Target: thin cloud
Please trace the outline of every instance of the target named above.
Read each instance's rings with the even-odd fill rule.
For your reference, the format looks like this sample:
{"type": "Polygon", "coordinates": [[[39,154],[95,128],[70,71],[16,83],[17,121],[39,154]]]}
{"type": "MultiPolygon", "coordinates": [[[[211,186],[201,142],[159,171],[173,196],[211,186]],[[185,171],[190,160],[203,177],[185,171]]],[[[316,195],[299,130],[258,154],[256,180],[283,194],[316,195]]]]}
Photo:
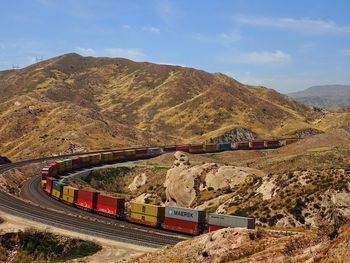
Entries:
{"type": "Polygon", "coordinates": [[[265,27],[270,27],[283,29],[287,29],[301,32],[316,33],[350,33],[350,25],[339,25],[334,22],[335,21],[318,19],[304,18],[298,18],[300,19],[286,17],[286,18],[261,17],[252,17],[243,15],[236,17],[235,21],[239,23],[247,25],[265,27]]]}
{"type": "Polygon", "coordinates": [[[125,24],[121,26],[123,27],[121,28],[126,29],[131,29],[131,25],[125,24]]]}
{"type": "Polygon", "coordinates": [[[132,49],[114,48],[107,48],[109,49],[105,49],[105,51],[108,56],[119,57],[129,58],[130,59],[139,61],[147,57],[145,53],[138,49],[132,49]]]}
{"type": "Polygon", "coordinates": [[[239,41],[243,38],[242,37],[239,31],[232,31],[234,32],[223,33],[219,34],[219,38],[222,42],[224,46],[229,46],[234,43],[239,41]]]}
{"type": "Polygon", "coordinates": [[[139,49],[134,49],[114,48],[107,48],[99,50],[94,49],[89,47],[77,47],[76,50],[79,54],[86,56],[90,56],[109,57],[119,57],[126,58],[137,61],[141,61],[147,57],[145,53],[139,49]]]}
{"type": "Polygon", "coordinates": [[[290,60],[290,55],[280,50],[277,50],[273,52],[266,51],[256,52],[254,52],[242,54],[234,62],[238,63],[247,64],[266,64],[282,62],[286,62],[290,60]]]}
{"type": "Polygon", "coordinates": [[[156,33],[160,33],[160,29],[155,27],[142,27],[141,30],[145,32],[156,33]]]}
{"type": "Polygon", "coordinates": [[[341,54],[346,56],[350,56],[350,49],[345,49],[341,51],[341,54]]]}

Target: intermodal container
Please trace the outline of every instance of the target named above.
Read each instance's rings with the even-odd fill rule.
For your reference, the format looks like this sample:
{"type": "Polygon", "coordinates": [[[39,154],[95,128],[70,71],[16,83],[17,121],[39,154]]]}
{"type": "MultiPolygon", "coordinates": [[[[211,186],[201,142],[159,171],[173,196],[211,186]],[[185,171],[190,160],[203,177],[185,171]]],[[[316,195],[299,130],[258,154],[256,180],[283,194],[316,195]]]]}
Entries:
{"type": "Polygon", "coordinates": [[[176,151],[176,146],[164,146],[163,149],[164,152],[172,152],[176,151]]]}
{"type": "Polygon", "coordinates": [[[132,159],[136,157],[136,150],[134,149],[128,149],[130,150],[125,150],[123,151],[126,159],[132,159]]]}
{"type": "Polygon", "coordinates": [[[46,180],[41,180],[41,186],[44,190],[46,184],[46,180]]]}
{"type": "Polygon", "coordinates": [[[134,222],[140,224],[152,226],[156,227],[160,225],[163,221],[163,218],[158,217],[154,216],[137,213],[132,212],[131,211],[130,216],[128,219],[129,221],[134,222]]]}
{"type": "Polygon", "coordinates": [[[232,228],[238,227],[242,228],[253,229],[255,228],[255,218],[242,217],[236,216],[224,215],[220,214],[210,213],[208,216],[208,230],[210,231],[214,231],[221,228],[231,227],[232,228]]]}
{"type": "Polygon", "coordinates": [[[190,234],[195,235],[197,235],[203,232],[204,232],[205,226],[205,222],[200,222],[202,223],[190,221],[173,218],[165,217],[164,222],[161,226],[164,229],[190,234]]]}
{"type": "Polygon", "coordinates": [[[79,157],[81,158],[81,167],[86,167],[90,165],[90,156],[88,155],[83,156],[79,157]]]}
{"type": "Polygon", "coordinates": [[[78,189],[74,187],[68,186],[64,186],[63,189],[63,195],[74,197],[76,197],[78,193],[78,189]]]}
{"type": "Polygon", "coordinates": [[[190,146],[188,145],[177,145],[176,147],[176,151],[190,152],[189,151],[190,146]]]}
{"type": "Polygon", "coordinates": [[[211,152],[215,152],[219,151],[219,148],[217,144],[204,144],[203,146],[204,152],[210,153],[211,152]]]}
{"type": "Polygon", "coordinates": [[[241,150],[245,150],[249,149],[249,142],[237,142],[233,145],[235,145],[235,149],[241,150]]]}
{"type": "Polygon", "coordinates": [[[49,164],[50,165],[44,167],[43,169],[42,167],[41,173],[42,179],[44,179],[48,177],[53,177],[57,176],[57,165],[56,163],[53,163],[49,164]]]}
{"type": "Polygon", "coordinates": [[[67,185],[68,184],[63,183],[59,181],[55,181],[54,183],[53,181],[53,189],[61,192],[63,191],[63,187],[67,185]]]}
{"type": "Polygon", "coordinates": [[[125,205],[125,199],[123,198],[110,196],[99,194],[97,200],[96,211],[115,216],[122,216],[124,215],[125,205]]]}
{"type": "Polygon", "coordinates": [[[93,165],[97,165],[101,163],[101,154],[93,154],[91,155],[90,156],[90,164],[93,165]]]}
{"type": "Polygon", "coordinates": [[[65,172],[65,165],[64,161],[56,161],[58,169],[58,174],[61,174],[65,172]]]}
{"type": "Polygon", "coordinates": [[[189,152],[192,153],[202,153],[204,152],[203,145],[204,144],[191,144],[189,147],[189,152]]]}
{"type": "Polygon", "coordinates": [[[61,198],[61,200],[65,201],[65,202],[70,204],[73,205],[76,203],[76,198],[75,198],[71,196],[65,195],[63,194],[61,198]]]}
{"type": "Polygon", "coordinates": [[[65,171],[67,172],[72,170],[72,159],[66,159],[64,160],[65,166],[65,171]]]}
{"type": "Polygon", "coordinates": [[[131,212],[141,214],[148,215],[156,217],[164,217],[165,209],[165,207],[148,204],[138,203],[132,202],[131,205],[131,212]]]}
{"type": "Polygon", "coordinates": [[[76,201],[77,206],[91,210],[96,208],[97,198],[97,197],[99,194],[100,193],[92,190],[84,189],[80,189],[78,190],[77,203],[76,201]]]}
{"type": "Polygon", "coordinates": [[[113,160],[117,161],[118,160],[123,160],[125,157],[124,151],[114,151],[113,154],[113,160]]]}
{"type": "Polygon", "coordinates": [[[42,180],[44,180],[48,177],[53,177],[49,175],[49,167],[43,167],[41,170],[41,176],[42,180]]]}
{"type": "Polygon", "coordinates": [[[199,210],[195,209],[178,207],[173,206],[169,206],[165,208],[165,217],[168,218],[172,218],[181,220],[186,221],[199,222],[204,223],[205,221],[206,214],[205,210],[199,210]]]}
{"type": "Polygon", "coordinates": [[[221,151],[227,151],[232,149],[231,144],[232,143],[219,143],[218,146],[218,150],[221,151]]]}
{"type": "Polygon", "coordinates": [[[137,158],[141,158],[146,157],[148,156],[148,152],[147,148],[138,148],[140,149],[135,149],[135,153],[137,158]]]}
{"type": "Polygon", "coordinates": [[[56,198],[59,199],[61,198],[61,192],[55,189],[52,189],[52,191],[51,195],[56,198]]]}
{"type": "Polygon", "coordinates": [[[107,153],[102,153],[101,155],[101,159],[102,163],[108,163],[113,161],[113,152],[105,152],[107,153]]]}
{"type": "Polygon", "coordinates": [[[264,149],[265,147],[265,145],[264,141],[253,141],[249,142],[249,148],[252,149],[264,149]]]}
{"type": "Polygon", "coordinates": [[[47,177],[46,179],[45,190],[44,188],[45,192],[46,192],[51,194],[53,187],[53,182],[57,181],[58,180],[52,177],[47,177]]]}
{"type": "Polygon", "coordinates": [[[159,147],[149,147],[148,149],[147,147],[147,152],[148,156],[156,156],[162,154],[162,149],[159,147]]]}
{"type": "Polygon", "coordinates": [[[264,144],[266,148],[277,148],[281,146],[280,143],[280,141],[278,140],[267,140],[263,142],[265,143],[264,144]]]}
{"type": "Polygon", "coordinates": [[[64,186],[63,189],[62,200],[70,204],[72,204],[76,203],[78,193],[78,189],[73,187],[68,186],[64,186]]]}
{"type": "Polygon", "coordinates": [[[78,169],[82,167],[82,161],[81,157],[74,157],[76,158],[72,158],[72,169],[74,170],[78,169]]]}

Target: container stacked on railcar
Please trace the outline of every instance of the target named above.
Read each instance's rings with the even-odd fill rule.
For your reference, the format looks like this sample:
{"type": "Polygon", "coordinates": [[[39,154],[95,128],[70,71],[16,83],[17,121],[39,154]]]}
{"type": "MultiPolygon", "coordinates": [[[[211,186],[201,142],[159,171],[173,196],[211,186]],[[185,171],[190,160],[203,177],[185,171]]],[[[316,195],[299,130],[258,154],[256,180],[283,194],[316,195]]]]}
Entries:
{"type": "Polygon", "coordinates": [[[79,189],[69,186],[64,186],[63,189],[62,200],[67,203],[71,205],[72,205],[76,204],[78,195],[78,191],[79,189]]]}
{"type": "Polygon", "coordinates": [[[80,189],[79,188],[77,197],[76,206],[77,206],[85,210],[92,211],[96,208],[97,200],[99,193],[99,192],[93,190],[87,189],[80,189]]]}
{"type": "Polygon", "coordinates": [[[51,195],[55,198],[57,199],[61,199],[62,197],[63,191],[63,187],[67,185],[59,181],[54,181],[52,187],[51,195]]]}
{"type": "Polygon", "coordinates": [[[162,228],[169,230],[190,234],[197,235],[201,233],[205,230],[206,218],[206,214],[205,210],[198,210],[189,208],[185,208],[172,206],[166,206],[165,209],[165,214],[164,223],[162,224],[162,228]]]}
{"type": "Polygon", "coordinates": [[[192,153],[202,153],[204,152],[203,145],[204,144],[193,144],[189,145],[189,152],[192,153]]]}
{"type": "Polygon", "coordinates": [[[218,230],[219,229],[230,227],[233,228],[239,227],[241,228],[254,229],[255,227],[255,218],[251,218],[235,216],[218,214],[213,213],[209,213],[208,216],[208,230],[209,232],[218,230]]]}
{"type": "Polygon", "coordinates": [[[148,204],[138,203],[132,202],[131,205],[130,214],[128,220],[139,224],[151,226],[155,227],[159,227],[162,223],[164,219],[165,207],[148,204]]]}
{"type": "Polygon", "coordinates": [[[249,143],[249,148],[252,149],[264,149],[265,147],[264,141],[252,141],[250,142],[249,143]]]}
{"type": "Polygon", "coordinates": [[[97,212],[114,217],[124,217],[125,213],[125,199],[120,197],[109,196],[107,195],[99,194],[97,197],[97,202],[95,210],[97,212]]]}

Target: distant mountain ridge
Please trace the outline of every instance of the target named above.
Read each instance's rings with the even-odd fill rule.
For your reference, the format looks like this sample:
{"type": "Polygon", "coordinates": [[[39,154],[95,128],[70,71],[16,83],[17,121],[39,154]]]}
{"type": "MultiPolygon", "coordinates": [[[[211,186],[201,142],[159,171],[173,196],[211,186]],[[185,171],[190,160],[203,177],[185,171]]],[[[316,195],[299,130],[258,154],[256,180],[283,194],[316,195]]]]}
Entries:
{"type": "Polygon", "coordinates": [[[314,86],[307,89],[303,91],[293,92],[295,93],[289,93],[288,95],[297,100],[306,104],[322,107],[345,107],[350,106],[350,85],[324,85],[320,86],[314,86]]]}

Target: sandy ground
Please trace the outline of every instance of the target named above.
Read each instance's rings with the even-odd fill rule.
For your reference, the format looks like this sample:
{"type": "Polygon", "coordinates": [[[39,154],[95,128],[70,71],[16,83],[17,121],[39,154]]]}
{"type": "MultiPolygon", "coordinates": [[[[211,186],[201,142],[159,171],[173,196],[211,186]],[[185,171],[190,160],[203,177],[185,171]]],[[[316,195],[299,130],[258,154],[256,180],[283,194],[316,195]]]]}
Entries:
{"type": "Polygon", "coordinates": [[[103,249],[97,253],[91,256],[79,259],[73,260],[69,262],[94,263],[102,263],[100,262],[111,263],[124,262],[131,259],[133,257],[135,257],[147,252],[155,251],[156,249],[149,248],[110,240],[92,236],[64,230],[54,227],[50,227],[46,225],[4,213],[0,211],[0,217],[4,219],[4,223],[0,224],[0,234],[3,234],[7,232],[16,232],[20,230],[24,230],[29,228],[33,228],[58,234],[80,239],[93,241],[101,245],[103,249]]]}

